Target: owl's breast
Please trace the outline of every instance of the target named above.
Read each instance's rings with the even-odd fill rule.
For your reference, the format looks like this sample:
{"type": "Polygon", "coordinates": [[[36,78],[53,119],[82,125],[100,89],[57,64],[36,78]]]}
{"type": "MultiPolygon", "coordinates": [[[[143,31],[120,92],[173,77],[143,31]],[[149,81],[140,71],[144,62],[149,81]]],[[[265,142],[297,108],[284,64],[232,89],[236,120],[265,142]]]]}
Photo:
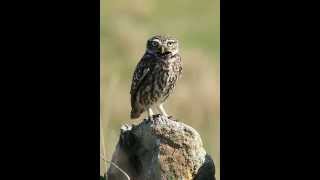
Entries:
{"type": "Polygon", "coordinates": [[[156,66],[155,71],[155,76],[157,77],[154,82],[154,94],[156,94],[159,101],[165,101],[171,93],[175,87],[176,82],[179,77],[179,73],[176,70],[174,63],[160,63],[156,66]]]}
{"type": "Polygon", "coordinates": [[[147,107],[153,104],[160,103],[158,102],[163,102],[167,99],[174,89],[177,81],[180,75],[180,65],[182,64],[177,63],[179,59],[172,59],[168,60],[160,59],[162,60],[153,61],[153,62],[150,66],[150,71],[143,82],[140,89],[139,90],[139,94],[138,98],[143,106],[147,107]]]}

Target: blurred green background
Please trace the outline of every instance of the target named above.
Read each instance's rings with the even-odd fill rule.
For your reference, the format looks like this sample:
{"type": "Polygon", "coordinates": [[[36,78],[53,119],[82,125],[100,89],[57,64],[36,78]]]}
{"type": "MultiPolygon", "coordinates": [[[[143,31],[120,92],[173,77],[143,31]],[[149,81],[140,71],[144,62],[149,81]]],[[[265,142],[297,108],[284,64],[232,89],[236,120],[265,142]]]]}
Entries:
{"type": "MultiPolygon", "coordinates": [[[[220,176],[219,107],[219,59],[220,37],[220,0],[200,0],[196,1],[186,0],[181,1],[169,0],[118,0],[114,1],[108,0],[101,0],[101,23],[100,35],[101,61],[101,116],[104,130],[104,134],[106,149],[106,157],[111,160],[113,151],[118,140],[119,130],[122,124],[127,123],[137,123],[141,120],[129,120],[130,108],[130,97],[129,93],[131,84],[132,75],[136,65],[144,53],[147,39],[156,34],[166,34],[174,36],[179,40],[180,48],[180,54],[182,58],[184,71],[182,77],[178,82],[174,93],[168,100],[164,106],[169,115],[174,115],[174,117],[196,129],[201,135],[205,149],[213,158],[216,165],[217,173],[217,180],[219,180],[220,176]]],[[[105,172],[102,162],[100,172],[105,172]]]]}

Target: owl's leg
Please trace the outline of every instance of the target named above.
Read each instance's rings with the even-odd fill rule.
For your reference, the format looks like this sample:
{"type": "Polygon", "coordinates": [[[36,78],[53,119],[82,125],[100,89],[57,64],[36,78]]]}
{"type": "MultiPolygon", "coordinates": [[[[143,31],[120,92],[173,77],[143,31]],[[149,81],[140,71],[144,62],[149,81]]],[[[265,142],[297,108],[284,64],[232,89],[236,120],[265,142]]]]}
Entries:
{"type": "Polygon", "coordinates": [[[151,121],[153,117],[153,112],[151,108],[148,108],[148,117],[151,121]]]}
{"type": "Polygon", "coordinates": [[[158,109],[161,113],[163,115],[167,117],[168,117],[168,116],[164,109],[163,104],[164,103],[159,104],[157,107],[158,109]]]}

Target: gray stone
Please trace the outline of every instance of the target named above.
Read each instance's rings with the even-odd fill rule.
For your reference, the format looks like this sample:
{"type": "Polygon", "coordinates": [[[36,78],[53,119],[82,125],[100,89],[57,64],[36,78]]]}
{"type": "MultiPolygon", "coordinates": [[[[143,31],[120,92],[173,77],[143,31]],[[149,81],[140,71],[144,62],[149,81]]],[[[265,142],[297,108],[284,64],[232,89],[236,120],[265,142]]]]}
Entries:
{"type": "MultiPolygon", "coordinates": [[[[215,169],[213,161],[204,149],[200,135],[195,129],[181,122],[159,115],[155,115],[152,120],[146,119],[138,125],[122,125],[119,141],[113,154],[112,161],[116,164],[128,174],[131,180],[181,180],[189,180],[193,179],[198,180],[215,180],[215,169]]],[[[113,166],[110,166],[107,173],[107,180],[117,180],[128,179],[118,169],[113,166]]]]}

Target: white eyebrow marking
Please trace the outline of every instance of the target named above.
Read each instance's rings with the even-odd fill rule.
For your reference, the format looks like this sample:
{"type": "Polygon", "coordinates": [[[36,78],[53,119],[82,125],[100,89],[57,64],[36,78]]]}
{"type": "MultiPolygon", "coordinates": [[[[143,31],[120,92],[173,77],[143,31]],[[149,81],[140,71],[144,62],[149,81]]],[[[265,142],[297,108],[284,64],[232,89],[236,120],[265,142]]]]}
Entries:
{"type": "Polygon", "coordinates": [[[154,39],[151,41],[155,41],[159,43],[160,45],[161,43],[162,42],[158,39],[154,39]]]}

